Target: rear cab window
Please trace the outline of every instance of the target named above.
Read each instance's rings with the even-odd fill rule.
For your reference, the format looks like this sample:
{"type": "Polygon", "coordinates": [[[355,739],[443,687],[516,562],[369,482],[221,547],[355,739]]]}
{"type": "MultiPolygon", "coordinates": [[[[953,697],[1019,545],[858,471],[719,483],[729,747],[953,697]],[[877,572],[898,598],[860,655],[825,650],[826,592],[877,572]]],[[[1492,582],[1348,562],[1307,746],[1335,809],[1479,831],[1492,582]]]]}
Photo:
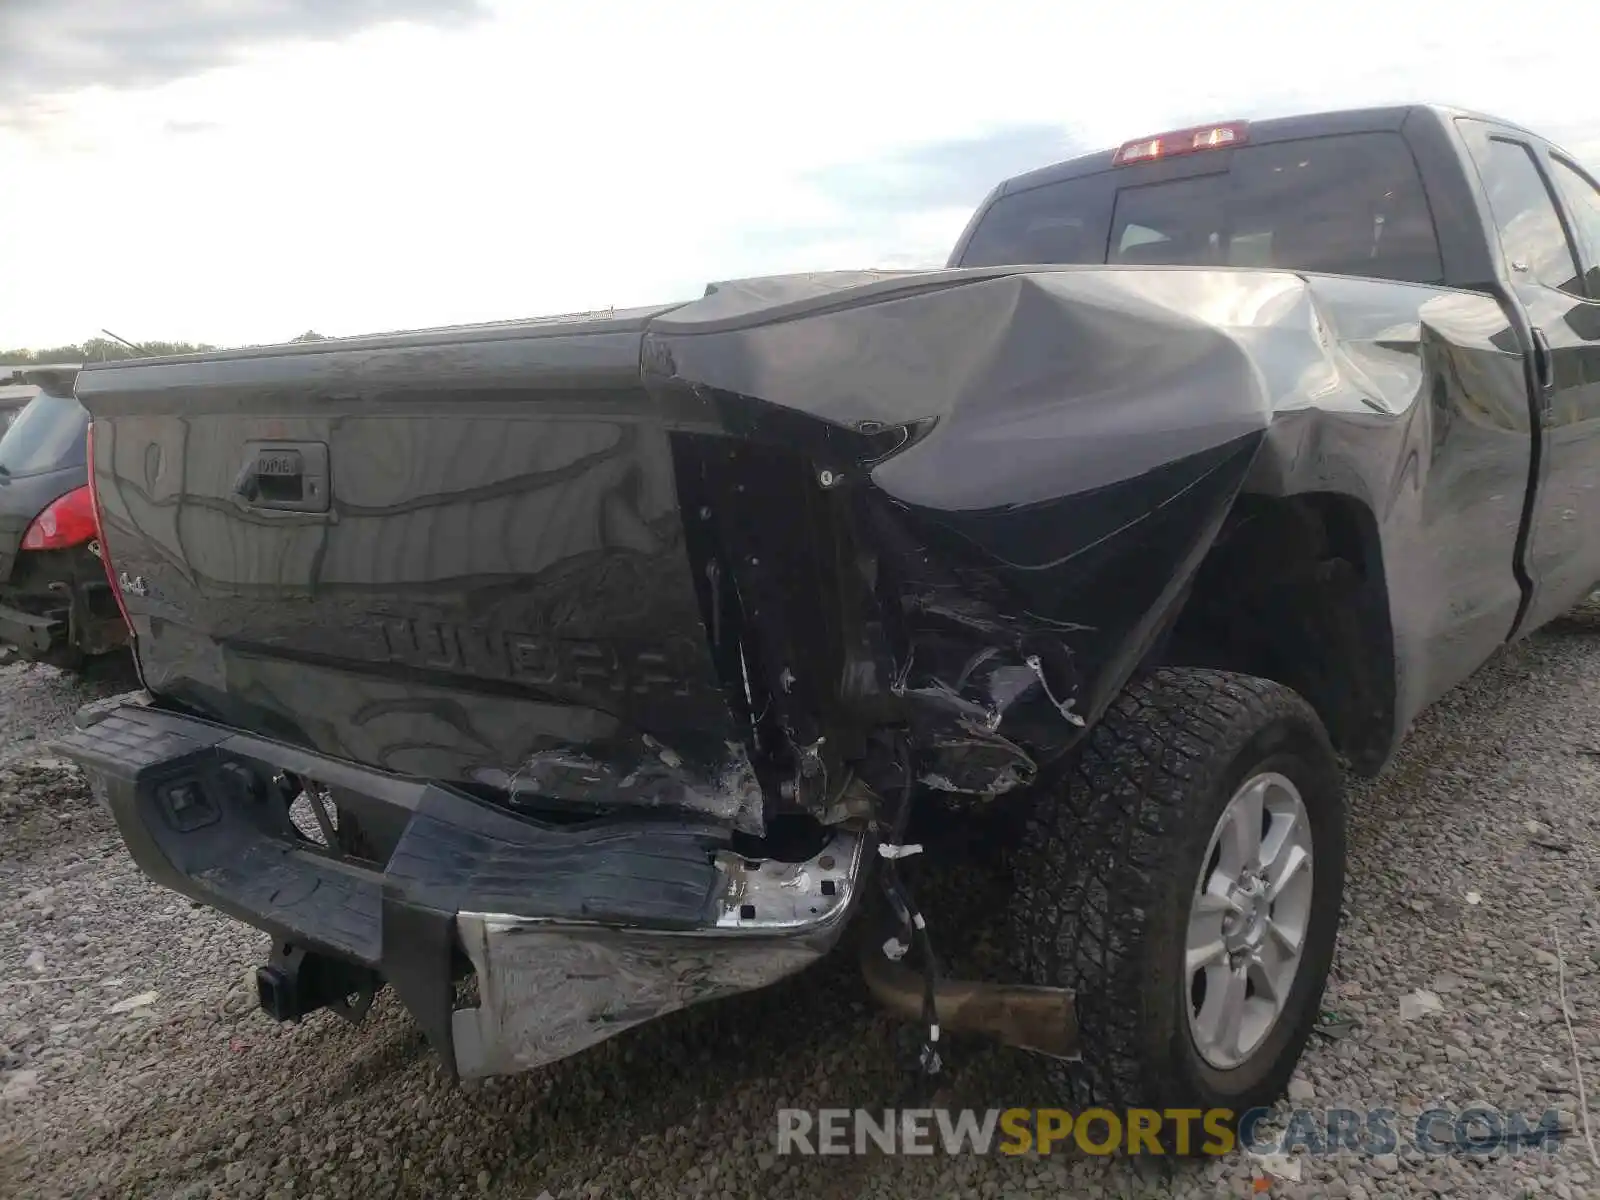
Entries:
{"type": "Polygon", "coordinates": [[[1253,267],[1365,276],[1429,284],[1442,283],[1444,274],[1436,233],[1415,160],[1399,132],[1375,131],[1299,138],[1195,155],[1165,163],[1118,167],[1001,196],[980,218],[961,260],[962,267],[1028,264],[1135,264],[1253,267]],[[1180,160],[1184,175],[1172,177],[1180,160]]]}
{"type": "Polygon", "coordinates": [[[41,392],[16,414],[0,439],[0,475],[15,477],[40,474],[84,466],[86,462],[86,436],[89,420],[87,412],[72,395],[53,395],[41,392]]]}

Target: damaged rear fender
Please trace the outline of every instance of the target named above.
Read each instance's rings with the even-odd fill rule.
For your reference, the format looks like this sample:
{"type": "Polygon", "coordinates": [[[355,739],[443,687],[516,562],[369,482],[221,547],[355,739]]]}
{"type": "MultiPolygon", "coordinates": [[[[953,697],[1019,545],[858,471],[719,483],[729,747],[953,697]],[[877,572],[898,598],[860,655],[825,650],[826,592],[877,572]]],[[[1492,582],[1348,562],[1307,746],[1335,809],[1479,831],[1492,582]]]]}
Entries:
{"type": "MultiPolygon", "coordinates": [[[[824,614],[832,646],[801,661],[825,673],[804,696],[792,658],[766,657],[765,697],[794,711],[779,724],[805,731],[795,750],[828,733],[830,702],[843,703],[843,725],[905,723],[917,737],[925,785],[988,796],[1027,784],[1101,713],[1167,628],[1253,463],[1272,418],[1271,379],[1232,322],[1305,319],[1301,282],[1292,276],[1175,272],[1182,286],[1160,295],[1140,286],[1147,274],[1060,270],[1004,275],[960,271],[846,288],[776,322],[762,319],[770,287],[740,309],[738,289],[662,316],[646,335],[643,362],[659,397],[698,398],[708,419],[743,445],[731,450],[712,437],[702,459],[768,457],[766,503],[751,503],[748,480],[694,508],[716,529],[741,528],[743,560],[792,561],[799,545],[823,546],[824,614]],[[785,456],[794,471],[789,493],[771,493],[785,456]]],[[[770,618],[780,600],[757,605],[770,618]]],[[[798,573],[773,565],[787,583],[798,573]]]]}
{"type": "MultiPolygon", "coordinates": [[[[656,316],[644,336],[644,367],[655,389],[697,397],[721,427],[747,439],[775,430],[803,470],[810,496],[830,490],[835,541],[848,545],[878,607],[863,623],[878,632],[887,662],[863,668],[857,638],[846,669],[858,692],[888,692],[936,760],[924,782],[961,791],[996,792],[1020,783],[1095,720],[1140,663],[1163,657],[1216,539],[1268,501],[1313,517],[1319,553],[1305,584],[1277,604],[1307,604],[1305,627],[1350,626],[1290,647],[1306,671],[1223,644],[1204,648],[1212,660],[1302,686],[1360,766],[1378,769],[1415,713],[1480,663],[1512,628],[1521,597],[1511,563],[1529,467],[1529,429],[1517,342],[1493,297],[1383,281],[1256,271],[1065,267],[878,277],[727,285],[707,300],[656,316]]],[[[1262,543],[1269,558],[1251,569],[1268,577],[1283,544],[1262,543]]]]}

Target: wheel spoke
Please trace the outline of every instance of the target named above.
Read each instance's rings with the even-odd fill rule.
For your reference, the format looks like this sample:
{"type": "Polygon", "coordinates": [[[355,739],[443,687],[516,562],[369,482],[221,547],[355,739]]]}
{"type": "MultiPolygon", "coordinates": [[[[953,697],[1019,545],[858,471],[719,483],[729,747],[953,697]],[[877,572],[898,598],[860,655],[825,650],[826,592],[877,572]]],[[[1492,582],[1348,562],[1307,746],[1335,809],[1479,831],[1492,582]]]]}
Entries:
{"type": "Polygon", "coordinates": [[[1225,919],[1238,911],[1238,903],[1229,895],[1233,882],[1219,870],[1213,874],[1205,889],[1198,894],[1193,903],[1186,936],[1186,973],[1190,978],[1197,971],[1227,956],[1227,948],[1224,936],[1225,919]]]}
{"type": "Polygon", "coordinates": [[[1208,977],[1208,985],[1216,994],[1208,994],[1201,1013],[1202,1033],[1224,1060],[1230,1060],[1237,1055],[1247,996],[1247,976],[1243,968],[1228,966],[1212,972],[1208,977]]]}
{"type": "Polygon", "coordinates": [[[1250,966],[1250,977],[1255,984],[1256,994],[1271,1003],[1275,1014],[1282,1010],[1298,970],[1299,961],[1298,944],[1300,939],[1295,939],[1295,949],[1290,949],[1280,926],[1273,924],[1268,926],[1271,936],[1260,947],[1257,960],[1250,966]]]}
{"type": "Polygon", "coordinates": [[[1197,911],[1191,919],[1188,930],[1186,952],[1186,974],[1190,977],[1203,968],[1226,957],[1227,949],[1223,934],[1223,917],[1221,911],[1206,913],[1197,911]]]}
{"type": "Polygon", "coordinates": [[[1221,867],[1235,878],[1259,865],[1262,845],[1262,825],[1264,798],[1267,782],[1259,780],[1236,796],[1230,804],[1227,819],[1228,823],[1220,841],[1221,867]]]}
{"type": "Polygon", "coordinates": [[[1310,863],[1310,855],[1304,847],[1294,843],[1278,854],[1268,865],[1268,880],[1267,899],[1276,900],[1280,894],[1298,873],[1310,863]]]}
{"type": "Polygon", "coordinates": [[[1268,942],[1263,944],[1276,944],[1282,953],[1292,958],[1299,955],[1303,942],[1303,932],[1291,930],[1283,923],[1276,920],[1269,920],[1267,924],[1268,942]]]}
{"type": "Polygon", "coordinates": [[[1262,847],[1261,858],[1262,864],[1270,868],[1282,855],[1286,846],[1299,843],[1298,830],[1300,819],[1294,807],[1269,806],[1270,822],[1262,847]]]}

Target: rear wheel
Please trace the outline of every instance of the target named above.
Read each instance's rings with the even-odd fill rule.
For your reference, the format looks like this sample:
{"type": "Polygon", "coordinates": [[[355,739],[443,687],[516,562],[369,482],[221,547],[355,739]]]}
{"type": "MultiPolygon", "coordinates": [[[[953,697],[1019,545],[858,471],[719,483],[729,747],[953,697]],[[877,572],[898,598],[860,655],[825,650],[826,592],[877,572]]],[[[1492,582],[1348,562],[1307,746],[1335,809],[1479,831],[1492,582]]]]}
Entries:
{"type": "Polygon", "coordinates": [[[1074,990],[1084,1047],[1082,1062],[1049,1062],[1047,1071],[1069,1105],[1244,1110],[1273,1102],[1285,1089],[1317,1014],[1335,944],[1343,882],[1344,818],[1341,775],[1321,722],[1293,691],[1261,679],[1212,671],[1164,670],[1132,682],[1090,736],[1065,785],[1039,803],[1018,858],[1009,932],[1014,963],[1030,981],[1074,990]]]}

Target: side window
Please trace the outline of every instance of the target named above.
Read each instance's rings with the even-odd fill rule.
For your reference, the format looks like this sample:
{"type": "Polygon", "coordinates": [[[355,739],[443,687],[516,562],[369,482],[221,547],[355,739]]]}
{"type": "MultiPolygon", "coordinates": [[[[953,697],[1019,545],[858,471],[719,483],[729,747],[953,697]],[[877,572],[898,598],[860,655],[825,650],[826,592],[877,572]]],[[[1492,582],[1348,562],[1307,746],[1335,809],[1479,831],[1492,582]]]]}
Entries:
{"type": "Polygon", "coordinates": [[[1600,300],[1600,190],[1586,177],[1560,158],[1550,158],[1553,177],[1584,253],[1587,270],[1588,295],[1592,299],[1600,300]]]}
{"type": "Polygon", "coordinates": [[[1514,276],[1535,279],[1545,285],[1582,296],[1583,282],[1554,203],[1528,146],[1519,142],[1487,134],[1475,127],[1467,132],[1467,141],[1477,165],[1506,257],[1514,276]]]}

